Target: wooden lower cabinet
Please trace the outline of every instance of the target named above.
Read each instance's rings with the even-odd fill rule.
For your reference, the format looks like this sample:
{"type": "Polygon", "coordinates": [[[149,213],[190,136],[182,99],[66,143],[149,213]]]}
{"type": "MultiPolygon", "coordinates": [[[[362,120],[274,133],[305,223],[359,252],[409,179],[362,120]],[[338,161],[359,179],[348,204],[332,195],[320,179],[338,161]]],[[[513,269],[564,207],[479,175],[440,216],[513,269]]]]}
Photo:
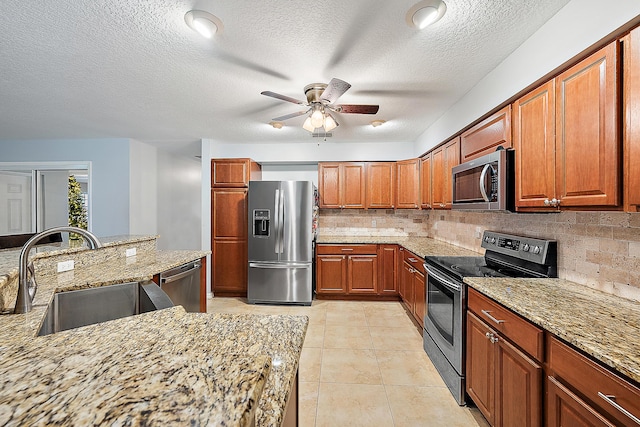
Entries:
{"type": "Polygon", "coordinates": [[[383,295],[398,296],[398,272],[397,270],[399,249],[397,245],[387,244],[378,245],[378,264],[379,278],[378,280],[379,294],[383,295]]]}
{"type": "Polygon", "coordinates": [[[378,292],[378,271],[377,254],[371,255],[351,255],[347,257],[347,292],[350,294],[363,294],[376,295],[378,292]]]}
{"type": "Polygon", "coordinates": [[[602,416],[593,408],[554,377],[548,375],[547,380],[547,398],[546,425],[550,427],[554,426],[589,427],[614,427],[615,425],[602,416]]]}
{"type": "Polygon", "coordinates": [[[490,424],[494,426],[526,426],[530,427],[542,425],[542,390],[543,369],[541,364],[520,350],[494,329],[490,327],[470,310],[467,315],[467,349],[466,370],[467,392],[490,424]]]}
{"type": "Polygon", "coordinates": [[[317,248],[316,265],[316,292],[317,296],[330,295],[336,296],[363,295],[378,296],[381,292],[379,283],[380,273],[378,258],[378,245],[333,245],[319,244],[317,248]]]}
{"type": "Polygon", "coordinates": [[[347,291],[346,282],[347,260],[346,255],[318,255],[316,261],[316,269],[317,279],[316,290],[317,294],[345,294],[347,291]]]}
{"type": "Polygon", "coordinates": [[[246,296],[247,288],[247,245],[246,241],[223,240],[214,240],[212,243],[212,289],[214,294],[220,296],[246,296]]]}
{"type": "Polygon", "coordinates": [[[399,286],[401,299],[407,311],[411,314],[421,328],[422,327],[426,310],[426,285],[424,269],[422,262],[422,258],[403,248],[402,251],[402,262],[400,282],[399,286]]]}
{"type": "Polygon", "coordinates": [[[558,396],[548,395],[547,425],[552,426],[565,426],[563,418],[577,420],[572,426],[613,425],[631,427],[640,425],[640,388],[613,372],[592,360],[550,334],[548,334],[547,344],[548,382],[552,384],[550,391],[555,392],[558,396]],[[591,422],[596,419],[600,422],[591,422]]]}
{"type": "Polygon", "coordinates": [[[495,349],[493,343],[489,338],[490,334],[497,334],[492,329],[470,312],[468,312],[467,319],[467,327],[466,344],[467,348],[466,361],[466,388],[467,392],[486,419],[491,425],[495,425],[495,377],[494,373],[495,369],[495,349]]]}

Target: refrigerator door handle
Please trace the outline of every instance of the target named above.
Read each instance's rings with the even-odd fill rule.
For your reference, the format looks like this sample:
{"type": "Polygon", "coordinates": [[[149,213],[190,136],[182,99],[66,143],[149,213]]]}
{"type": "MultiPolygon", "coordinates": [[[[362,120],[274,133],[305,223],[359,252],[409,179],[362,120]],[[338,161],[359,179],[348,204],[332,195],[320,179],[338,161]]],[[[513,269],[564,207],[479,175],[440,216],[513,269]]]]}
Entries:
{"type": "Polygon", "coordinates": [[[274,225],[275,231],[274,236],[275,242],[274,249],[275,253],[279,253],[279,234],[281,230],[280,219],[280,214],[279,209],[280,205],[279,200],[280,202],[280,190],[276,188],[275,192],[274,211],[275,209],[274,216],[274,225]]]}
{"type": "Polygon", "coordinates": [[[284,201],[285,193],[286,192],[282,191],[280,193],[280,210],[279,208],[280,216],[280,225],[279,248],[279,253],[283,253],[284,251],[284,226],[285,214],[284,209],[285,211],[285,205],[284,201]]]}
{"type": "Polygon", "coordinates": [[[312,265],[309,263],[285,263],[287,264],[279,263],[270,263],[250,262],[249,265],[250,268],[256,268],[279,269],[291,269],[302,268],[306,269],[311,268],[312,265]]]}

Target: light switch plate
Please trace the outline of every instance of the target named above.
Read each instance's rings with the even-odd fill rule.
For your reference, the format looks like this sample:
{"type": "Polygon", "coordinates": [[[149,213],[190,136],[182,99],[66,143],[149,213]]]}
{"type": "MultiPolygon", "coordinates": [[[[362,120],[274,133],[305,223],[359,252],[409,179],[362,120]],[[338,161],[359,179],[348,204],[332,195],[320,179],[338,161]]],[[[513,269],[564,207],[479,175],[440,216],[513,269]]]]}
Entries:
{"type": "Polygon", "coordinates": [[[69,261],[58,262],[57,268],[57,272],[59,273],[69,271],[74,269],[74,260],[67,260],[69,261]]]}
{"type": "Polygon", "coordinates": [[[125,252],[126,257],[136,256],[137,250],[136,248],[127,248],[125,252]]]}

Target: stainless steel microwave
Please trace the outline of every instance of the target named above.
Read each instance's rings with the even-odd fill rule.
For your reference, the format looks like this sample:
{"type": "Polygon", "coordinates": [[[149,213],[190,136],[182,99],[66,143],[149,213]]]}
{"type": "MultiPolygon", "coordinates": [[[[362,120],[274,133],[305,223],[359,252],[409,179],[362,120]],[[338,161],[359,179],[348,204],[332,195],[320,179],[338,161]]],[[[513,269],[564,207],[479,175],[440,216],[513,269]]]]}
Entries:
{"type": "Polygon", "coordinates": [[[502,149],[456,166],[452,168],[452,186],[453,190],[452,209],[475,210],[514,210],[514,151],[502,149]]]}

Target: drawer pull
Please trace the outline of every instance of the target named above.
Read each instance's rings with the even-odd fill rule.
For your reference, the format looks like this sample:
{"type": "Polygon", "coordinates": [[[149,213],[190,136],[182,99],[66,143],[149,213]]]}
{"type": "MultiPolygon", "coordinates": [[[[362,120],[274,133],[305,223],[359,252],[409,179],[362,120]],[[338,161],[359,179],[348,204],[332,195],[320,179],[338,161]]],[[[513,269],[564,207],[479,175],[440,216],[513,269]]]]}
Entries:
{"type": "Polygon", "coordinates": [[[627,410],[616,402],[615,401],[615,396],[611,395],[606,395],[601,392],[597,392],[598,396],[600,397],[616,409],[622,413],[633,421],[640,426],[640,419],[627,410]]]}
{"type": "Polygon", "coordinates": [[[490,314],[491,312],[492,311],[485,310],[481,310],[481,312],[485,315],[492,321],[497,324],[505,323],[504,322],[504,320],[501,320],[497,319],[490,314]]]}
{"type": "Polygon", "coordinates": [[[343,248],[340,250],[345,251],[353,251],[353,249],[351,248],[343,248]]]}
{"type": "Polygon", "coordinates": [[[418,262],[416,258],[410,257],[409,256],[408,260],[413,263],[418,262]]]}

